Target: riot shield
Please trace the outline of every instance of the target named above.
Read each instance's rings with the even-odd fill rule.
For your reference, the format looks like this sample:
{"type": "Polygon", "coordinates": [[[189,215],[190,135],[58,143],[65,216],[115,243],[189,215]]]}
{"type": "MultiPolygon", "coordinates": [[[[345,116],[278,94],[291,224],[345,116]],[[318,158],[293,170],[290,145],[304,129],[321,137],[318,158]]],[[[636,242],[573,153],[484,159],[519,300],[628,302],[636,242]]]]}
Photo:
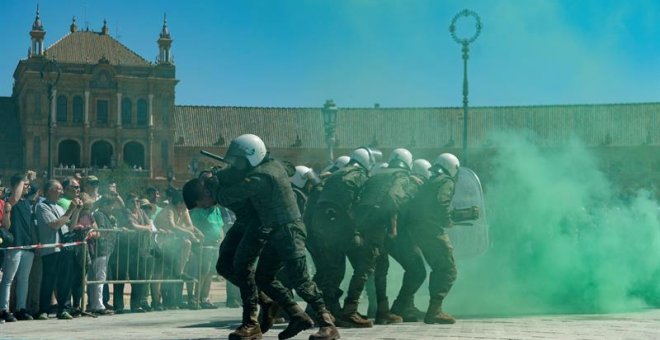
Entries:
{"type": "Polygon", "coordinates": [[[484,253],[489,248],[489,227],[486,214],[486,209],[483,192],[479,178],[471,169],[464,167],[460,167],[458,173],[457,181],[455,187],[455,192],[451,204],[452,209],[463,209],[475,206],[479,208],[479,218],[475,220],[467,220],[459,222],[455,222],[453,228],[449,229],[449,234],[451,241],[454,246],[454,255],[459,259],[466,259],[475,257],[484,253]]]}

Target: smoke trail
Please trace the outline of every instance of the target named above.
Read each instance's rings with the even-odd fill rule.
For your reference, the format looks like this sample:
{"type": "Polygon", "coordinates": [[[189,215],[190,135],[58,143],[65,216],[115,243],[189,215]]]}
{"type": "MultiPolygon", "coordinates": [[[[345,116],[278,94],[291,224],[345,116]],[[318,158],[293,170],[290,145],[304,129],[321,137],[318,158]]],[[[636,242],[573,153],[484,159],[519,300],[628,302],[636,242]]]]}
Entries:
{"type": "Polygon", "coordinates": [[[498,142],[497,154],[493,157],[494,176],[485,186],[491,229],[492,246],[487,253],[476,259],[459,262],[459,278],[448,298],[446,311],[460,315],[497,315],[530,313],[609,312],[639,309],[660,300],[660,236],[659,207],[649,191],[639,191],[627,199],[614,191],[610,182],[599,169],[597,160],[587,148],[577,140],[570,140],[565,146],[555,149],[540,149],[522,134],[501,134],[495,138],[498,142]]]}

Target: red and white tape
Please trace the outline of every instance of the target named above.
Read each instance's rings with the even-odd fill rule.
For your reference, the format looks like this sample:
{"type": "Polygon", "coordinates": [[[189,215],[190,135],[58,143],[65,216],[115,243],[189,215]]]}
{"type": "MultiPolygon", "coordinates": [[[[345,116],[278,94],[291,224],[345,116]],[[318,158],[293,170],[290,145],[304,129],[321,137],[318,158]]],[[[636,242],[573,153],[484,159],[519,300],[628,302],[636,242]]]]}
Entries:
{"type": "Polygon", "coordinates": [[[61,248],[80,245],[84,243],[83,241],[75,241],[77,242],[63,243],[40,244],[24,246],[16,246],[12,247],[0,248],[0,250],[30,250],[34,249],[55,248],[61,248]]]}

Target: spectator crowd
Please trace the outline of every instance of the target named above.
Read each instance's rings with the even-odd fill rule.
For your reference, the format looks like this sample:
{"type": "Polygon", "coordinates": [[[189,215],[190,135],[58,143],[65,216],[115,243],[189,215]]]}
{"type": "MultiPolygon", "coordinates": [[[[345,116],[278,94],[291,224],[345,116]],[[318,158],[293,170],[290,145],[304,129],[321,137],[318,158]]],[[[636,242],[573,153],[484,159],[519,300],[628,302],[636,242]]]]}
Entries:
{"type": "MultiPolygon", "coordinates": [[[[218,245],[227,229],[231,227],[234,217],[229,210],[217,206],[206,209],[187,210],[180,190],[170,185],[162,192],[154,186],[135,192],[120,193],[116,182],[109,180],[102,181],[94,175],[84,176],[78,175],[60,180],[38,179],[34,171],[11,176],[9,183],[0,183],[0,323],[28,320],[46,320],[53,315],[62,320],[68,320],[84,315],[92,316],[159,311],[170,309],[209,309],[217,307],[211,303],[210,288],[215,272],[218,245]],[[124,294],[127,283],[130,287],[129,305],[125,307],[124,294]]],[[[236,288],[228,284],[227,307],[240,307],[240,300],[236,288]]]]}

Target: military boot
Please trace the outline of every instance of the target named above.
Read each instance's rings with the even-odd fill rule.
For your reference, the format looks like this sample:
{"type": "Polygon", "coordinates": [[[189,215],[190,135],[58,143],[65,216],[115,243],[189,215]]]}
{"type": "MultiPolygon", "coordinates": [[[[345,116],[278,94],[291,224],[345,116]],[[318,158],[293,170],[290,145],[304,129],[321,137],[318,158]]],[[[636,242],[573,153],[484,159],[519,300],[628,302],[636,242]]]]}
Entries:
{"type": "Polygon", "coordinates": [[[382,301],[379,301],[377,307],[375,323],[379,325],[385,325],[389,324],[402,323],[403,321],[402,317],[398,315],[394,314],[390,312],[389,303],[387,299],[382,301]]]}
{"type": "Polygon", "coordinates": [[[279,340],[292,338],[302,331],[306,330],[314,326],[314,322],[312,319],[299,305],[295,304],[295,305],[290,306],[285,309],[290,319],[289,323],[286,329],[280,333],[279,332],[278,338],[279,340]]]}
{"type": "Polygon", "coordinates": [[[260,307],[258,317],[258,321],[261,327],[262,332],[265,333],[273,326],[276,317],[280,308],[278,304],[261,292],[259,298],[259,303],[260,307]]]}
{"type": "Polygon", "coordinates": [[[229,334],[228,339],[231,340],[256,340],[262,338],[262,334],[257,318],[256,311],[244,311],[243,316],[242,324],[234,331],[229,334]]]}
{"type": "Polygon", "coordinates": [[[414,306],[412,297],[408,298],[404,298],[398,297],[394,302],[391,308],[391,313],[402,316],[403,322],[415,322],[419,321],[418,318],[418,312],[414,306]]]}
{"type": "Polygon", "coordinates": [[[341,338],[338,331],[334,324],[334,318],[329,311],[324,309],[318,312],[317,321],[319,325],[319,331],[309,336],[309,340],[335,340],[341,338]]]}
{"type": "Polygon", "coordinates": [[[427,311],[426,315],[424,319],[424,323],[429,324],[453,324],[456,322],[455,318],[450,315],[446,313],[442,312],[442,301],[438,302],[434,302],[432,301],[427,311]]]}
{"type": "Polygon", "coordinates": [[[345,301],[343,309],[341,315],[337,318],[336,322],[339,327],[348,328],[369,328],[373,327],[373,323],[369,320],[364,318],[358,314],[357,309],[358,305],[359,304],[345,301]]]}

